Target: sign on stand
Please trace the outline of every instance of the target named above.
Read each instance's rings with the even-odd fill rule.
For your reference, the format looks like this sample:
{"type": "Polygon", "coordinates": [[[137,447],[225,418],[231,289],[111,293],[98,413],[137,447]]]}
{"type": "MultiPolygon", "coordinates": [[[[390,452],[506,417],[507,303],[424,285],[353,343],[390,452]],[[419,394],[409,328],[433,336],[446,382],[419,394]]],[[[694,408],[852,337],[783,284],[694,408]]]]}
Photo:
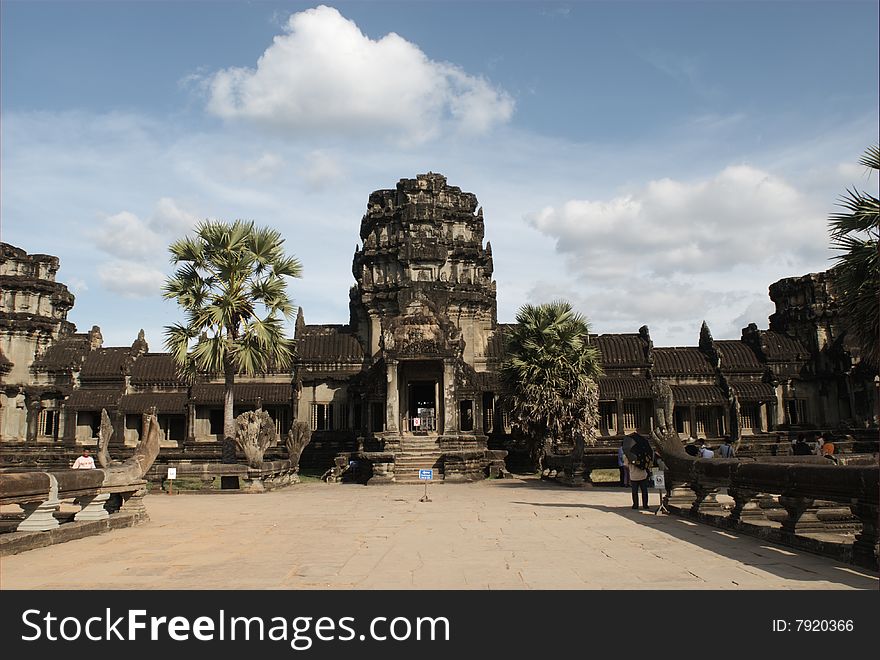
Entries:
{"type": "Polygon", "coordinates": [[[173,480],[175,480],[177,475],[176,474],[177,470],[176,467],[168,467],[167,478],[169,482],[169,487],[168,494],[171,495],[173,494],[173,480]]]}
{"type": "Polygon", "coordinates": [[[659,468],[652,468],[652,476],[655,488],[657,488],[660,496],[660,506],[655,513],[655,515],[661,512],[669,514],[665,504],[664,500],[665,492],[665,473],[663,469],[659,468]]]}
{"type": "Polygon", "coordinates": [[[425,493],[423,497],[418,500],[421,502],[428,502],[432,501],[428,497],[427,486],[429,481],[433,481],[433,469],[419,469],[419,480],[425,480],[425,493]]]}

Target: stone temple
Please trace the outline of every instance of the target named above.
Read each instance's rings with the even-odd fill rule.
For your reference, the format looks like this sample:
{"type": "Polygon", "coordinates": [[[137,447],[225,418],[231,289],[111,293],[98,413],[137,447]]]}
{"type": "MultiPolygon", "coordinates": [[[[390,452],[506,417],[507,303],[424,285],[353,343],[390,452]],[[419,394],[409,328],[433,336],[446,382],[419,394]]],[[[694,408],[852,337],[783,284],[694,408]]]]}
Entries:
{"type": "MultiPolygon", "coordinates": [[[[236,380],[236,413],[262,406],[273,418],[280,439],[297,419],[310,425],[314,437],[301,459],[305,467],[328,468],[338,452],[364,452],[389,456],[395,481],[413,479],[419,467],[433,467],[448,478],[478,478],[485,474],[495,450],[516,447],[515,434],[499,401],[498,369],[504,354],[506,324],[498,324],[491,244],[484,242],[484,220],[476,196],[449,185],[443,175],[429,173],[370,194],[353,260],[348,323],[335,325],[309,325],[301,308],[294,328],[298,357],[271,374],[236,380]]],[[[776,431],[845,428],[863,432],[878,425],[877,373],[864,364],[844,332],[829,272],[783,279],[769,287],[776,309],[766,331],[751,323],[737,340],[714,340],[706,324],[695,334],[696,346],[654,347],[647,325],[632,333],[596,335],[605,374],[600,380],[600,445],[615,447],[620,436],[634,431],[648,433],[653,423],[652,380],[663,379],[670,383],[676,404],[675,423],[680,434],[711,439],[729,434],[756,448],[776,431]]],[[[0,456],[3,466],[66,464],[81,445],[95,444],[102,409],[107,409],[114,426],[115,452],[122,455],[139,440],[145,412],[155,406],[163,433],[161,460],[219,461],[221,456],[223,379],[205,379],[189,386],[179,379],[169,354],[151,352],[141,333],[130,346],[104,347],[99,327],[82,334],[66,319],[75,297],[55,279],[59,259],[3,244],[0,262],[0,456]]],[[[284,455],[281,441],[272,451],[284,455]]]]}

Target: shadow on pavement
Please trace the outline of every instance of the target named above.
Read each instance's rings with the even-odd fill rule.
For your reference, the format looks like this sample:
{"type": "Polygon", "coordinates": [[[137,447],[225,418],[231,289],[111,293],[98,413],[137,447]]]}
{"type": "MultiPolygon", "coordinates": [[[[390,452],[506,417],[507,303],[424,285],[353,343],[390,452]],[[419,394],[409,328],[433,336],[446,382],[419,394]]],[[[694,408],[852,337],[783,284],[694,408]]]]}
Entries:
{"type": "Polygon", "coordinates": [[[716,554],[768,572],[783,578],[798,581],[830,581],[829,577],[799,565],[801,557],[824,562],[828,567],[836,569],[833,581],[853,588],[877,590],[879,576],[867,569],[843,563],[830,558],[781,545],[733,530],[725,530],[675,515],[655,515],[658,505],[652,504],[649,511],[631,509],[630,505],[614,506],[592,504],[513,501],[514,505],[568,509],[590,509],[618,515],[641,525],[651,527],[680,540],[716,554]]]}

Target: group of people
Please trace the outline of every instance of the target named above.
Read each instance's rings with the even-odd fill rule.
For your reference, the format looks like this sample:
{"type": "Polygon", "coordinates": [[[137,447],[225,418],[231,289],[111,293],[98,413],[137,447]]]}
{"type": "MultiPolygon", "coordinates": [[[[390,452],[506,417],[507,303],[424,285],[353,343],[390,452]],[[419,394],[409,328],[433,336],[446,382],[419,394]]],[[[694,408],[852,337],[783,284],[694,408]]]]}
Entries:
{"type": "Polygon", "coordinates": [[[813,438],[808,440],[805,433],[799,433],[796,438],[792,440],[792,455],[820,455],[836,463],[837,461],[834,455],[835,449],[832,433],[826,432],[818,436],[818,439],[813,438]]]}
{"type": "MultiPolygon", "coordinates": [[[[696,439],[692,437],[687,440],[685,447],[685,452],[690,455],[699,458],[715,458],[716,452],[707,444],[705,439],[696,439]]],[[[724,436],[722,443],[718,449],[718,455],[722,458],[735,458],[735,451],[730,436],[724,436]]]]}

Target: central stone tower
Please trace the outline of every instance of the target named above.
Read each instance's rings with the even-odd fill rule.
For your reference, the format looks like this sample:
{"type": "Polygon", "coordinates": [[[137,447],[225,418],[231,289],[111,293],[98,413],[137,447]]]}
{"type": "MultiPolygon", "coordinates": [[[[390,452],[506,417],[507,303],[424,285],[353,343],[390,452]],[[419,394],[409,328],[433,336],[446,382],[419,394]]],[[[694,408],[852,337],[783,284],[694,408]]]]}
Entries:
{"type": "Polygon", "coordinates": [[[399,181],[395,189],[373,191],[359,229],[361,241],[353,256],[353,274],[357,283],[350,292],[351,324],[366,352],[373,371],[385,370],[386,418],[381,436],[386,449],[396,449],[409,438],[433,437],[438,450],[486,449],[481,420],[487,368],[487,345],[497,323],[496,298],[491,245],[483,246],[484,230],[483,216],[475,195],[449,185],[443,175],[430,173],[399,181]]]}

